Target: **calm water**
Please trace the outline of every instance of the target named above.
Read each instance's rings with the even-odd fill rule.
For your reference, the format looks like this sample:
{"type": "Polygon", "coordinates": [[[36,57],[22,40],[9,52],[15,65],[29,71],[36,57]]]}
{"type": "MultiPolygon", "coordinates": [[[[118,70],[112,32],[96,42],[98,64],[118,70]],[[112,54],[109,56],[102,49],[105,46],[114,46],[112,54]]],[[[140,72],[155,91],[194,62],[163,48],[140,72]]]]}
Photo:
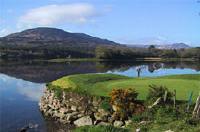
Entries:
{"type": "Polygon", "coordinates": [[[147,62],[122,63],[100,62],[86,62],[54,63],[34,62],[28,61],[30,62],[0,62],[0,132],[12,132],[19,131],[22,127],[26,126],[31,123],[31,124],[38,125],[38,127],[29,131],[54,132],[62,130],[67,130],[69,126],[62,126],[62,125],[52,121],[45,121],[40,112],[38,108],[38,102],[43,93],[45,84],[46,83],[59,78],[66,75],[81,73],[112,73],[130,76],[133,77],[137,76],[136,68],[140,66],[142,69],[141,76],[159,76],[177,74],[200,74],[200,63],[194,62],[175,62],[171,63],[147,62]]]}

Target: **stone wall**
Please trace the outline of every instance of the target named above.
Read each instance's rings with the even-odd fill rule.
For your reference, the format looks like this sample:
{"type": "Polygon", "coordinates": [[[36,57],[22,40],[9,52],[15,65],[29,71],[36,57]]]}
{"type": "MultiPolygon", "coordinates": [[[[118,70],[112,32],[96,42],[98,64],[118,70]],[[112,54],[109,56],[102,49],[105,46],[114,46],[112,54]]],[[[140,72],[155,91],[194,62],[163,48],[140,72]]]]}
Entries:
{"type": "Polygon", "coordinates": [[[126,125],[130,124],[131,120],[123,121],[119,121],[115,120],[112,116],[112,111],[107,111],[101,108],[101,104],[104,99],[103,98],[95,97],[91,97],[72,92],[62,92],[61,96],[58,98],[53,90],[51,90],[47,89],[41,99],[39,104],[41,112],[42,112],[45,117],[54,119],[55,120],[65,124],[71,124],[76,126],[93,125],[113,125],[117,127],[123,127],[126,125]]]}

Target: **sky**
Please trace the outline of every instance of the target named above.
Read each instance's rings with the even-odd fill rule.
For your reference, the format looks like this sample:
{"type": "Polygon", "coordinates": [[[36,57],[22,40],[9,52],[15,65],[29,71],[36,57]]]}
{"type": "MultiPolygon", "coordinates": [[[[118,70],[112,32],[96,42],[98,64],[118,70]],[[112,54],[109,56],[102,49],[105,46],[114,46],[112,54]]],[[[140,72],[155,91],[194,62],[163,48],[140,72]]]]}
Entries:
{"type": "Polygon", "coordinates": [[[88,34],[94,36],[109,39],[124,44],[160,44],[177,43],[181,42],[186,43],[192,46],[200,46],[200,0],[0,0],[0,36],[4,36],[11,33],[21,31],[25,29],[39,27],[53,27],[62,29],[69,32],[79,32],[88,34]]]}

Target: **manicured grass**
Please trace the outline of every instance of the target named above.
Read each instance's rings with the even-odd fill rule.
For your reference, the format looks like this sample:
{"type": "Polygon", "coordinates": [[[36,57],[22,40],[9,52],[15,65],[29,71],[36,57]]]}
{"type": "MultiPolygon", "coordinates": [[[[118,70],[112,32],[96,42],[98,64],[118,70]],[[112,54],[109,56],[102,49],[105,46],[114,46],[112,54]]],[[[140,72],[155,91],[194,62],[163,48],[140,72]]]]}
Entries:
{"type": "Polygon", "coordinates": [[[200,74],[194,75],[176,75],[160,77],[148,78],[133,78],[119,75],[109,74],[80,74],[78,75],[72,75],[65,77],[62,78],[52,82],[52,85],[57,86],[64,89],[70,88],[74,89],[78,89],[86,92],[93,95],[102,96],[109,96],[109,94],[113,88],[135,88],[136,90],[139,94],[138,99],[143,100],[145,100],[148,93],[149,85],[160,85],[165,86],[171,91],[176,90],[177,92],[177,99],[180,100],[188,100],[189,93],[193,91],[193,101],[195,100],[198,95],[200,91],[200,74]]]}

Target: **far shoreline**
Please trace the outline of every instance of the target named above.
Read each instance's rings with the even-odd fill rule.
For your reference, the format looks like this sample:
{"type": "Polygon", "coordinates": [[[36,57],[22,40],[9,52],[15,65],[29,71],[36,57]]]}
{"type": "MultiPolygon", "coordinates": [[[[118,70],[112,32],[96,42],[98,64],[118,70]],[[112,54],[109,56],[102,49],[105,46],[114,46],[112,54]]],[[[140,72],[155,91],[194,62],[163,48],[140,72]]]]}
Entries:
{"type": "Polygon", "coordinates": [[[145,57],[147,58],[142,58],[126,59],[106,59],[90,58],[54,58],[54,59],[36,58],[29,59],[25,58],[12,58],[4,59],[0,58],[0,62],[5,62],[14,61],[18,60],[16,61],[24,61],[41,62],[45,62],[56,63],[73,62],[196,62],[194,61],[200,62],[200,60],[199,60],[195,58],[167,58],[151,57],[145,57]]]}
{"type": "Polygon", "coordinates": [[[79,62],[84,61],[88,62],[86,61],[102,62],[138,62],[142,61],[151,62],[171,62],[175,61],[173,62],[178,61],[187,61],[189,62],[198,61],[197,59],[193,58],[160,58],[154,57],[156,58],[152,57],[147,57],[145,58],[141,58],[127,59],[121,60],[123,59],[105,59],[89,58],[70,58],[72,59],[64,58],[52,59],[46,60],[44,61],[51,62],[79,62]]]}

